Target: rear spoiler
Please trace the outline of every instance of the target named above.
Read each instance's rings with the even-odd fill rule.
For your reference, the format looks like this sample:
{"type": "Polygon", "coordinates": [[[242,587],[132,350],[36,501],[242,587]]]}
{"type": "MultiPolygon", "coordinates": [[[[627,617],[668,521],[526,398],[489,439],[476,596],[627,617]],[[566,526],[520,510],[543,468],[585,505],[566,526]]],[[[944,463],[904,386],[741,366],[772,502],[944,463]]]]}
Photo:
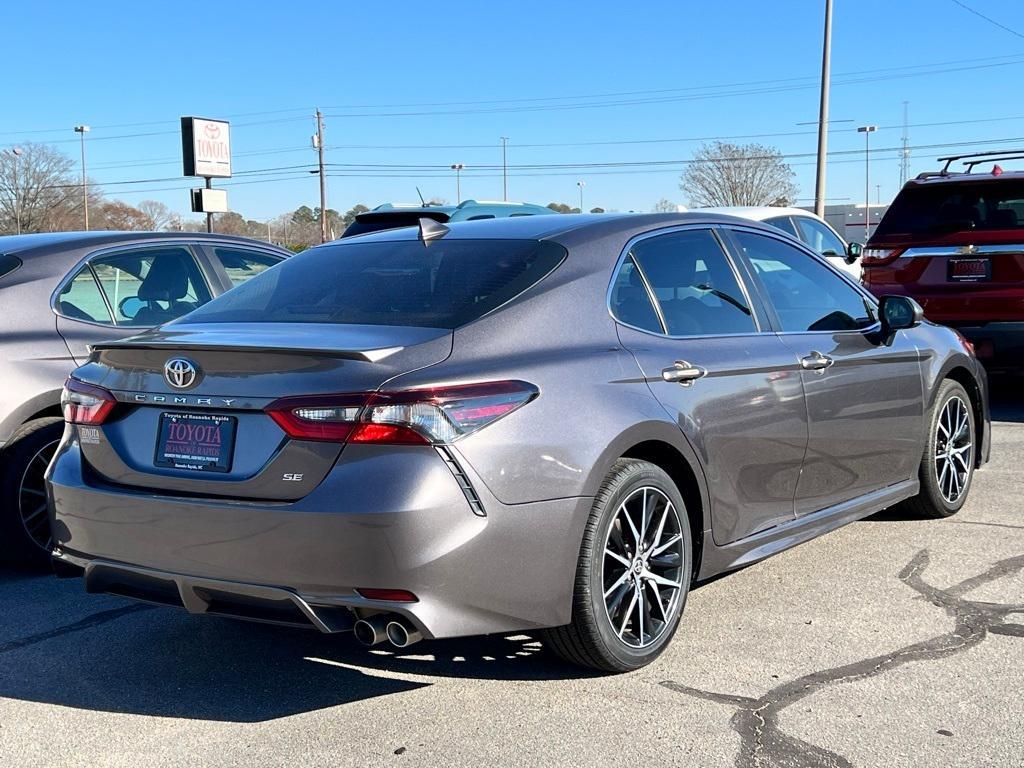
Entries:
{"type": "MultiPolygon", "coordinates": [[[[122,349],[164,350],[170,348],[176,351],[206,351],[266,353],[269,347],[260,345],[183,343],[179,341],[170,341],[166,343],[154,342],[106,342],[88,346],[89,352],[122,349]]],[[[302,348],[298,347],[277,348],[272,349],[277,354],[313,354],[341,359],[348,359],[374,363],[379,362],[403,350],[403,346],[385,348],[354,350],[335,349],[319,347],[302,348]]]]}

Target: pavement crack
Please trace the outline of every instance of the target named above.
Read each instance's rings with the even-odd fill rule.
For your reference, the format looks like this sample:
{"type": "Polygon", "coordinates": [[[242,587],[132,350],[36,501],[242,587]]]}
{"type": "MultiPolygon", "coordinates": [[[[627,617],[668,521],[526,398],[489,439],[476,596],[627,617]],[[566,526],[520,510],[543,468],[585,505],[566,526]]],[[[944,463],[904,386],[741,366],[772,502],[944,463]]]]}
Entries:
{"type": "Polygon", "coordinates": [[[76,622],[56,628],[17,639],[0,644],[0,655],[17,650],[48,640],[65,635],[89,629],[115,620],[130,614],[151,609],[156,606],[141,604],[133,604],[92,614],[76,622]]]}
{"type": "Polygon", "coordinates": [[[936,660],[962,652],[982,642],[989,633],[1024,638],[1024,624],[1006,622],[1007,616],[1024,613],[1024,606],[971,601],[964,598],[971,590],[1024,569],[1024,555],[1008,558],[997,562],[981,573],[965,579],[952,587],[941,589],[926,582],[922,577],[930,562],[928,550],[920,550],[899,573],[899,579],[930,603],[945,610],[955,621],[951,632],[905,646],[890,653],[807,674],[788,682],[779,684],[757,698],[699,690],[674,681],[663,681],[661,685],[672,691],[736,708],[729,725],[741,736],[741,747],[734,764],[740,768],[751,766],[769,768],[798,765],[808,768],[852,768],[852,763],[841,755],[784,733],[779,726],[779,716],[784,709],[823,688],[870,678],[910,662],[936,660]]]}

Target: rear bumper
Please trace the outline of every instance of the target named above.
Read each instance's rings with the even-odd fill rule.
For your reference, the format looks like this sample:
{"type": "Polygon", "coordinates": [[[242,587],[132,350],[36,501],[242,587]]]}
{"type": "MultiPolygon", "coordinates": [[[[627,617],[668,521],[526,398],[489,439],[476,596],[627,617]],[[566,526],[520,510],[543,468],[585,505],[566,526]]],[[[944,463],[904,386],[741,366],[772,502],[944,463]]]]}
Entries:
{"type": "Polygon", "coordinates": [[[312,493],[296,503],[243,502],[153,494],[104,484],[83,465],[74,429],[48,470],[56,554],[62,562],[83,568],[88,591],[109,592],[183,607],[194,613],[216,613],[336,631],[350,629],[353,616],[388,610],[405,616],[428,637],[474,635],[560,625],[570,621],[574,573],[584,526],[592,499],[572,498],[509,506],[500,504],[464,463],[463,468],[480,497],[487,516],[474,515],[450,467],[432,448],[347,446],[338,464],[312,493]],[[357,588],[407,589],[419,597],[416,603],[373,601],[359,596],[357,588]]]}

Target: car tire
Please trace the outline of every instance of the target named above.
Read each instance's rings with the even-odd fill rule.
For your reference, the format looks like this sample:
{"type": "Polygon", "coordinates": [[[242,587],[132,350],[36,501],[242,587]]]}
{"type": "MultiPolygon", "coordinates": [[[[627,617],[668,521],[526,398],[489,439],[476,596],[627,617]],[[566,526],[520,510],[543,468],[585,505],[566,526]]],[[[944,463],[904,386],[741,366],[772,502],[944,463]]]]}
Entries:
{"type": "Polygon", "coordinates": [[[541,639],[548,648],[565,661],[605,672],[625,672],[643,667],[660,655],[676,631],[689,589],[692,567],[692,539],[684,501],[672,479],[656,465],[636,459],[619,459],[598,491],[584,533],[577,564],[571,624],[542,631],[541,639]]]}
{"type": "Polygon", "coordinates": [[[23,425],[6,445],[0,455],[0,559],[12,565],[33,570],[44,570],[49,567],[52,542],[44,479],[45,471],[62,436],[65,427],[61,418],[41,418],[23,425]]]}
{"type": "Polygon", "coordinates": [[[947,379],[940,385],[928,423],[927,441],[919,470],[920,491],[918,495],[904,502],[904,509],[915,516],[929,518],[945,518],[957,513],[966,502],[974,474],[977,446],[976,422],[972,402],[966,390],[960,383],[947,379]]]}

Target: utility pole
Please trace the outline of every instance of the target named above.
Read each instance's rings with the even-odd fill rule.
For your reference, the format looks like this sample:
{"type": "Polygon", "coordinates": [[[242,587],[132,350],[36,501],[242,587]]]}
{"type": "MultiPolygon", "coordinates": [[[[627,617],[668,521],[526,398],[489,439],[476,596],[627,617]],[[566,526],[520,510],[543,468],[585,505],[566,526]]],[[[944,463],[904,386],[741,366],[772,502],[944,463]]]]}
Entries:
{"type": "Polygon", "coordinates": [[[580,213],[582,214],[584,213],[583,198],[583,192],[586,182],[582,180],[578,180],[577,185],[579,187],[580,213]]]}
{"type": "Polygon", "coordinates": [[[909,172],[909,161],[910,155],[908,129],[908,101],[903,101],[903,127],[902,146],[900,170],[900,189],[906,183],[909,172]]]}
{"type": "Polygon", "coordinates": [[[502,136],[500,137],[502,144],[503,192],[503,201],[508,202],[507,176],[507,144],[509,137],[502,136]]]}
{"type": "Polygon", "coordinates": [[[871,125],[866,125],[857,128],[857,131],[865,134],[865,216],[864,231],[865,243],[868,241],[870,232],[870,180],[869,176],[870,164],[870,156],[869,141],[870,133],[877,131],[877,126],[871,125]]]}
{"type": "Polygon", "coordinates": [[[81,142],[82,189],[83,193],[84,221],[84,227],[85,231],[89,231],[88,194],[88,187],[86,166],[85,145],[85,134],[91,130],[90,125],[83,125],[74,126],[74,131],[80,134],[81,142]]]}
{"type": "Polygon", "coordinates": [[[825,12],[819,116],[818,127],[818,138],[815,195],[815,214],[821,217],[825,216],[827,140],[829,105],[830,65],[831,32],[832,20],[832,0],[825,0],[825,12]]]}
{"type": "Polygon", "coordinates": [[[318,168],[320,187],[320,219],[321,243],[327,242],[328,238],[327,204],[326,181],[324,162],[323,116],[318,107],[316,113],[317,127],[316,142],[318,153],[318,168]]]}

